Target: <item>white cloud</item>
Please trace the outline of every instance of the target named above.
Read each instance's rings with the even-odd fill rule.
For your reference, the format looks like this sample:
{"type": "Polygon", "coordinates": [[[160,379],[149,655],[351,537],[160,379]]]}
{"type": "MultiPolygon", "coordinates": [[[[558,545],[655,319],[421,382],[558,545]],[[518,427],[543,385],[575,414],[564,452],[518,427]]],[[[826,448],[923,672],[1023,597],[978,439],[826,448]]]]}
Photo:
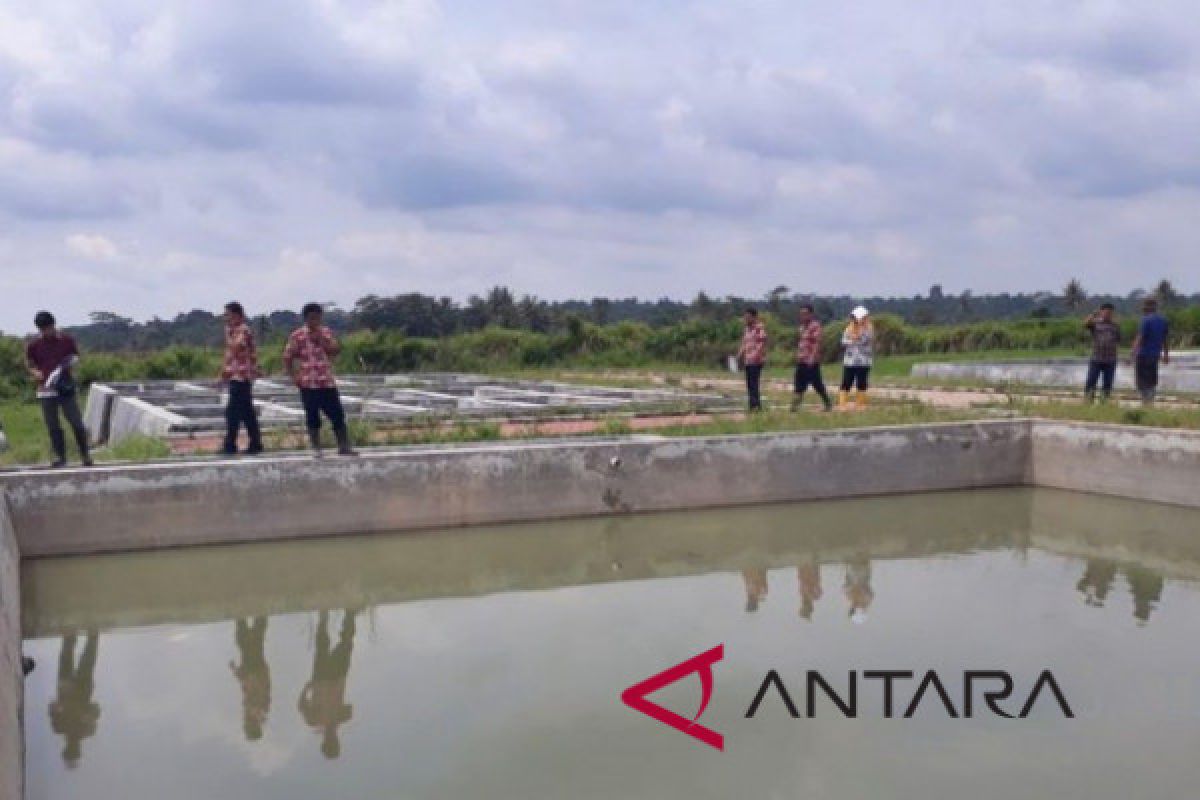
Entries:
{"type": "Polygon", "coordinates": [[[93,261],[114,261],[119,258],[120,252],[116,244],[104,235],[75,233],[66,237],[65,242],[68,250],[74,254],[93,261]]]}
{"type": "Polygon", "coordinates": [[[1091,290],[1128,290],[1154,274],[1192,291],[1192,256],[1200,247],[1200,154],[1194,135],[1200,123],[1200,27],[1178,25],[1192,10],[1183,0],[1133,7],[1087,0],[996,0],[959,6],[880,0],[869,13],[837,1],[732,0],[719,4],[470,2],[441,5],[432,0],[115,1],[102,4],[10,0],[0,11],[0,222],[8,245],[0,253],[0,327],[22,325],[45,280],[62,286],[60,317],[73,322],[101,306],[142,318],[197,306],[219,308],[232,285],[248,305],[293,307],[311,296],[351,304],[360,294],[419,290],[462,297],[499,281],[541,296],[759,293],[781,282],[802,290],[911,294],[934,282],[979,291],[1055,288],[1079,273],[1091,290]],[[83,261],[118,261],[120,283],[98,277],[83,261]]]}

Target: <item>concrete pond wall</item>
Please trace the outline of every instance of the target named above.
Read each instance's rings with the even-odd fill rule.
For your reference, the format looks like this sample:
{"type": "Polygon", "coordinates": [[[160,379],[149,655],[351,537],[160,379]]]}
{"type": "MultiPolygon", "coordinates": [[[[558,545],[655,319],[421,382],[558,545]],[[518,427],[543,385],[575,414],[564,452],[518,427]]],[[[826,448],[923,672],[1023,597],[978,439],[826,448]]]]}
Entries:
{"type": "Polygon", "coordinates": [[[23,674],[21,660],[21,631],[19,551],[4,497],[0,494],[0,800],[20,800],[23,792],[23,674]]]}
{"type": "MultiPolygon", "coordinates": [[[[1036,386],[1083,388],[1088,366],[1086,358],[1060,358],[1024,361],[978,362],[930,362],[913,365],[911,372],[912,376],[948,380],[971,380],[994,384],[1018,384],[1036,386]]],[[[1161,366],[1159,388],[1165,391],[1200,392],[1200,354],[1188,351],[1173,355],[1170,364],[1161,366]]],[[[1134,388],[1134,369],[1123,359],[1118,365],[1115,378],[1116,388],[1129,389],[1134,388]]]]}
{"type": "Polygon", "coordinates": [[[839,431],[694,438],[635,437],[602,441],[502,443],[466,447],[368,452],[358,458],[281,457],[32,472],[1,478],[23,556],[45,556],[361,532],[456,526],[633,512],[690,509],[835,497],[1022,484],[1027,482],[1032,442],[1029,422],[997,421],[839,431]]]}
{"type": "MultiPolygon", "coordinates": [[[[687,438],[637,436],[598,440],[537,441],[369,451],[359,458],[285,456],[251,459],[174,462],[81,469],[15,471],[0,477],[0,800],[21,798],[22,772],[19,558],[167,548],[181,546],[526,521],[1001,486],[1045,486],[1200,508],[1200,432],[1014,419],[984,421],[832,431],[687,438]]],[[[1046,509],[1047,530],[1054,534],[1053,509],[1046,509]]],[[[1082,538],[1077,546],[1098,546],[1082,538]]]]}
{"type": "Polygon", "coordinates": [[[1113,425],[1042,421],[1035,422],[1032,458],[1032,482],[1036,485],[1194,507],[1200,506],[1200,432],[1113,425]]]}

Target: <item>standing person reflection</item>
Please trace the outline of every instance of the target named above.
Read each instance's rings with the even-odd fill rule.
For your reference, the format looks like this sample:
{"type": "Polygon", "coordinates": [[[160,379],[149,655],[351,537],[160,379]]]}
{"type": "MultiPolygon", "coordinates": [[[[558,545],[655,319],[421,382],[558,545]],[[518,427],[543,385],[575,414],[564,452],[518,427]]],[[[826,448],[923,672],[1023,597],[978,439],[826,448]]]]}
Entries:
{"type": "Polygon", "coordinates": [[[98,651],[98,632],[89,629],[79,661],[75,661],[76,633],[63,637],[58,665],[56,698],[49,704],[49,714],[53,731],[63,736],[65,742],[62,756],[67,767],[76,768],[81,757],[81,741],[95,734],[101,707],[92,700],[94,688],[94,673],[98,651]]]}
{"type": "Polygon", "coordinates": [[[265,656],[265,636],[267,629],[267,618],[257,617],[251,620],[236,619],[235,640],[241,661],[240,665],[230,660],[229,666],[241,687],[243,703],[243,729],[247,740],[254,741],[262,738],[264,726],[270,707],[271,682],[269,668],[265,656]]]}
{"type": "Polygon", "coordinates": [[[1127,565],[1122,569],[1128,582],[1134,603],[1134,617],[1142,624],[1147,623],[1151,614],[1159,605],[1164,585],[1164,579],[1159,573],[1138,565],[1127,565]]]}
{"type": "Polygon", "coordinates": [[[797,575],[800,601],[799,614],[801,618],[811,621],[815,603],[822,595],[820,568],[814,557],[803,564],[797,567],[797,575]]]}
{"type": "Polygon", "coordinates": [[[320,611],[316,636],[316,648],[311,679],[304,687],[299,697],[298,708],[306,723],[322,735],[321,752],[329,759],[337,758],[341,753],[337,727],[351,719],[353,708],[344,699],[347,678],[353,647],[356,610],[345,609],[337,645],[331,650],[328,628],[329,611],[320,611]]]}
{"type": "Polygon", "coordinates": [[[745,587],[746,597],[745,611],[749,613],[756,612],[760,604],[765,601],[768,592],[767,573],[766,568],[749,568],[741,571],[745,587]]]}
{"type": "Polygon", "coordinates": [[[856,624],[860,624],[866,622],[868,609],[873,601],[874,595],[871,585],[871,564],[869,559],[863,556],[848,562],[846,566],[846,572],[844,580],[844,592],[849,605],[849,619],[856,624]]]}
{"type": "Polygon", "coordinates": [[[1076,586],[1077,590],[1083,594],[1086,606],[1103,607],[1117,573],[1117,567],[1114,562],[1103,559],[1088,559],[1086,563],[1084,573],[1076,586]]]}

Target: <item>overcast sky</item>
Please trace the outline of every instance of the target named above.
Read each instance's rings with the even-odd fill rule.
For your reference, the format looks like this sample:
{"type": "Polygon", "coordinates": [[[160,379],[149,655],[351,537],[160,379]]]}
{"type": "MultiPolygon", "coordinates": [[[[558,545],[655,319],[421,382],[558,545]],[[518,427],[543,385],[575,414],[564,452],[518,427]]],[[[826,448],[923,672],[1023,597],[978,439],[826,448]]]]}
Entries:
{"type": "Polygon", "coordinates": [[[252,312],[319,299],[350,305],[361,294],[418,291],[461,298],[499,283],[547,298],[763,293],[779,283],[803,292],[912,295],[939,281],[949,291],[1058,289],[1074,275],[1090,290],[1126,291],[1164,277],[1193,292],[1200,237],[1200,32],[1191,2],[1081,2],[1069,0],[806,0],[459,2],[428,0],[3,0],[0,20],[0,329],[25,330],[34,310],[47,305],[69,323],[106,309],[141,319],[240,298],[252,312]]]}

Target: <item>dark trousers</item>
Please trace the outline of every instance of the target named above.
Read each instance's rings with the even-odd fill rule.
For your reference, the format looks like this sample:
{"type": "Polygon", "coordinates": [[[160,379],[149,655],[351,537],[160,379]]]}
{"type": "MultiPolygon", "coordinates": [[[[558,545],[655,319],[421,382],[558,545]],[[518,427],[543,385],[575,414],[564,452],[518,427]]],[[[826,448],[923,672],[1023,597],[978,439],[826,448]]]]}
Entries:
{"type": "Polygon", "coordinates": [[[848,391],[853,387],[860,391],[866,391],[868,388],[868,379],[870,367],[866,366],[844,366],[841,384],[841,391],[848,391]]]}
{"type": "Polygon", "coordinates": [[[345,415],[338,388],[329,388],[301,389],[301,397],[306,417],[306,427],[311,431],[319,430],[321,426],[320,414],[324,413],[329,419],[335,433],[346,431],[345,415]]]}
{"type": "Polygon", "coordinates": [[[89,459],[88,436],[75,394],[40,399],[41,409],[54,452],[58,460],[66,460],[66,447],[64,434],[59,418],[60,409],[71,428],[81,456],[84,460],[89,459]]]}
{"type": "Polygon", "coordinates": [[[745,369],[746,381],[748,400],[748,406],[750,410],[762,410],[760,387],[763,364],[746,364],[745,369]]]}
{"type": "Polygon", "coordinates": [[[800,402],[805,391],[811,386],[827,407],[831,405],[831,401],[828,395],[822,376],[820,363],[811,365],[803,364],[796,364],[794,376],[794,389],[796,403],[800,402]]]}
{"type": "Polygon", "coordinates": [[[229,383],[229,394],[225,411],[226,433],[223,449],[226,454],[237,453],[237,440],[240,427],[244,424],[248,435],[250,452],[257,452],[263,449],[260,429],[253,402],[252,382],[232,379],[229,383]]]}
{"type": "Polygon", "coordinates": [[[1154,400],[1158,381],[1159,357],[1138,355],[1135,361],[1135,370],[1136,386],[1143,400],[1147,402],[1154,400]]]}
{"type": "Polygon", "coordinates": [[[1111,395],[1114,383],[1116,367],[1116,362],[1101,362],[1093,360],[1089,362],[1085,384],[1085,396],[1090,399],[1094,397],[1098,382],[1100,384],[1102,393],[1105,398],[1111,395]]]}

